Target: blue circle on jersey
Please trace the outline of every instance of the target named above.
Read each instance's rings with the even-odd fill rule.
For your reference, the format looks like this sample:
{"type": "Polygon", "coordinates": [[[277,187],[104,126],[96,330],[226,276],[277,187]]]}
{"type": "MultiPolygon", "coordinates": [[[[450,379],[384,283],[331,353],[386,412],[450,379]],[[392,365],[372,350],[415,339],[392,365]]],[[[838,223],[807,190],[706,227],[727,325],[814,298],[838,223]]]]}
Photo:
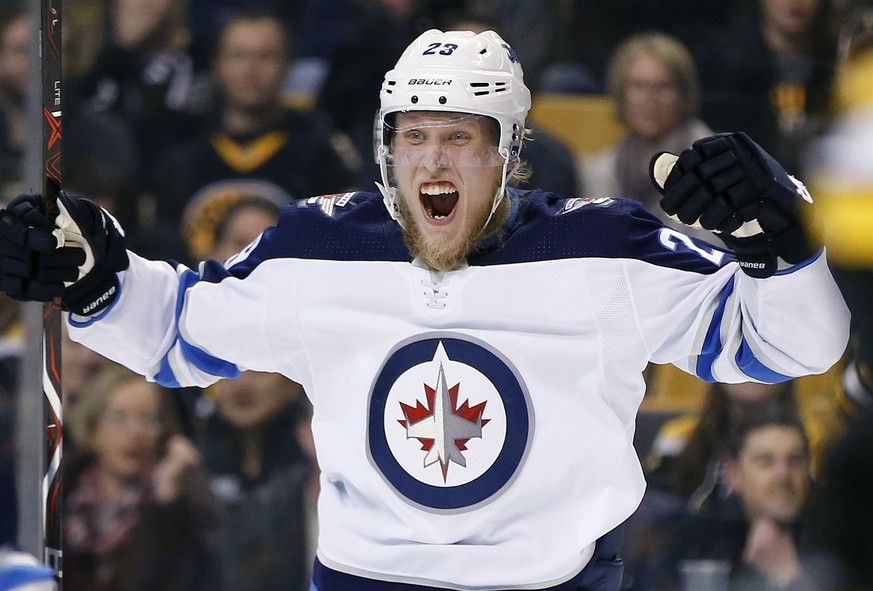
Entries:
{"type": "Polygon", "coordinates": [[[368,414],[368,451],[371,461],[394,490],[407,500],[425,508],[441,510],[462,510],[486,501],[503,490],[516,475],[526,456],[533,431],[532,411],[526,387],[511,363],[485,343],[459,333],[427,333],[401,343],[390,353],[376,377],[370,395],[368,414]]]}

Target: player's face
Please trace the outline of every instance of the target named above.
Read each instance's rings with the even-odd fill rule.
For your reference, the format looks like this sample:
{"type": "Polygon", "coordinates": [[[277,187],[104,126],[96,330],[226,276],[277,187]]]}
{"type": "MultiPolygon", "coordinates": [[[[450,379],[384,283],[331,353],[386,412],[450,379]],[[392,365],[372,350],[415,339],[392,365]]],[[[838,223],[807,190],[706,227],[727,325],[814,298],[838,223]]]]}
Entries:
{"type": "Polygon", "coordinates": [[[740,495],[747,514],[751,518],[769,518],[781,523],[789,523],[796,518],[806,499],[809,486],[809,465],[807,452],[802,436],[795,428],[781,425],[769,425],[750,431],[730,478],[732,487],[740,495]]]}
{"type": "Polygon", "coordinates": [[[464,260],[483,233],[501,177],[502,161],[496,149],[496,127],[493,121],[484,117],[466,114],[423,112],[397,113],[393,141],[393,173],[398,189],[407,240],[414,254],[434,269],[443,271],[452,269],[464,260]]]}

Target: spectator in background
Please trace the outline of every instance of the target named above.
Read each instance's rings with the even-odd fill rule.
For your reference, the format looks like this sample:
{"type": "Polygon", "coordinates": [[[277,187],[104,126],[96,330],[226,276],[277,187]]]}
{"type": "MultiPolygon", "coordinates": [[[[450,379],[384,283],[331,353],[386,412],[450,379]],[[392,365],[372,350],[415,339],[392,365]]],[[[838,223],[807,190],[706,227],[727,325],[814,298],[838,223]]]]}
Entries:
{"type": "MultiPolygon", "coordinates": [[[[624,40],[616,49],[610,62],[607,81],[609,93],[614,99],[619,119],[627,126],[627,132],[617,145],[591,157],[582,158],[578,163],[585,194],[591,196],[615,195],[640,201],[647,209],[684,233],[694,233],[691,229],[669,218],[657,204],[661,196],[649,179],[649,162],[652,155],[664,151],[673,152],[712,132],[698,117],[700,100],[697,74],[690,51],[677,39],[659,32],[650,32],[634,35],[624,40]]],[[[712,234],[700,232],[700,237],[711,240],[712,234]]]]}
{"type": "Polygon", "coordinates": [[[873,334],[873,236],[870,231],[873,220],[873,42],[873,8],[867,7],[846,23],[836,83],[833,122],[826,134],[818,138],[806,155],[805,167],[819,203],[828,253],[835,252],[834,269],[853,315],[853,340],[844,367],[838,394],[845,421],[845,433],[829,449],[822,466],[821,500],[817,505],[816,532],[822,544],[843,569],[844,591],[865,591],[873,578],[873,512],[869,509],[873,494],[873,334]]]}
{"type": "MultiPolygon", "coordinates": [[[[110,0],[110,40],[96,58],[90,71],[81,78],[73,95],[79,97],[84,105],[98,112],[107,111],[118,114],[131,126],[136,142],[139,164],[137,175],[146,190],[152,189],[149,183],[156,159],[171,146],[189,139],[198,131],[199,117],[208,105],[208,78],[204,69],[196,66],[188,52],[191,39],[187,24],[187,0],[110,0]]],[[[67,111],[74,112],[80,105],[68,105],[67,111]]]]}
{"type": "Polygon", "coordinates": [[[27,140],[31,131],[31,125],[26,116],[28,87],[29,83],[29,54],[36,39],[35,28],[31,22],[27,3],[21,0],[8,0],[0,4],[0,192],[5,195],[14,194],[24,189],[24,158],[27,140]]]}
{"type": "Polygon", "coordinates": [[[308,591],[314,551],[314,498],[308,497],[315,468],[300,446],[298,424],[301,420],[301,405],[308,404],[300,386],[277,374],[247,371],[237,378],[216,383],[206,394],[214,404],[214,409],[203,418],[195,439],[209,473],[211,490],[220,502],[218,547],[223,588],[238,591],[308,591]]]}
{"type": "Polygon", "coordinates": [[[284,203],[279,196],[271,195],[241,195],[233,193],[218,195],[204,195],[189,204],[183,216],[183,233],[191,260],[199,261],[213,259],[220,262],[225,261],[255,240],[264,229],[275,224],[278,220],[280,209],[284,203]]]}
{"type": "MultiPolygon", "coordinates": [[[[198,406],[201,416],[197,427],[196,442],[204,457],[213,492],[221,504],[219,547],[223,589],[242,591],[308,591],[315,544],[314,503],[316,491],[312,491],[312,481],[317,478],[313,459],[304,451],[309,425],[308,402],[300,386],[278,374],[247,371],[234,379],[224,380],[210,387],[198,406]]],[[[193,258],[207,257],[219,261],[227,260],[255,239],[263,229],[276,223],[279,213],[279,205],[258,195],[234,199],[217,198],[208,203],[200,202],[186,214],[186,235],[193,258]]]]}
{"type": "Polygon", "coordinates": [[[742,4],[748,0],[703,3],[698,0],[670,0],[656,4],[647,0],[614,0],[610,2],[592,2],[584,0],[571,0],[572,10],[568,27],[569,31],[562,57],[591,72],[592,76],[603,86],[610,57],[617,45],[624,39],[632,35],[646,31],[657,30],[676,37],[689,47],[696,47],[700,41],[709,39],[715,32],[722,30],[742,4]]]}
{"type": "MultiPolygon", "coordinates": [[[[93,69],[99,54],[106,48],[110,26],[109,2],[105,0],[78,0],[74,2],[69,2],[63,7],[62,40],[62,57],[65,115],[70,115],[82,102],[80,81],[93,69]]],[[[64,119],[65,131],[68,119],[64,119]]]]}
{"type": "Polygon", "coordinates": [[[743,131],[754,134],[760,144],[782,163],[789,172],[797,171],[799,153],[810,136],[819,131],[831,98],[837,47],[837,38],[832,0],[755,0],[751,13],[738,17],[734,26],[695,49],[703,92],[702,114],[705,120],[717,131],[743,131]]]}
{"type": "Polygon", "coordinates": [[[652,446],[643,463],[649,485],[639,507],[629,520],[625,538],[624,555],[627,565],[626,581],[629,589],[636,590],[635,581],[648,579],[647,571],[665,551],[669,530],[664,525],[677,516],[698,512],[706,505],[725,496],[729,490],[723,476],[723,460],[727,456],[731,432],[743,416],[774,408],[788,414],[795,414],[798,408],[792,381],[776,384],[767,384],[752,382],[732,384],[711,383],[699,411],[687,413],[665,422],[655,436],[652,446]]]}
{"type": "Polygon", "coordinates": [[[815,506],[813,525],[816,539],[838,570],[839,591],[866,591],[873,580],[873,514],[870,510],[870,500],[873,496],[873,415],[867,412],[855,419],[845,434],[834,442],[823,462],[821,484],[815,506]]]}
{"type": "Polygon", "coordinates": [[[753,591],[771,589],[826,589],[833,583],[829,569],[809,539],[808,504],[811,487],[808,440],[799,417],[775,404],[743,414],[733,425],[722,467],[729,494],[725,496],[714,495],[702,510],[684,515],[672,515],[663,525],[669,532],[666,554],[655,558],[651,569],[646,572],[638,588],[676,591],[680,586],[680,564],[687,560],[718,560],[729,566],[730,590],[753,591]]]}
{"type": "Polygon", "coordinates": [[[256,9],[272,11],[288,26],[296,27],[305,16],[308,6],[324,3],[324,0],[299,0],[291,2],[284,0],[188,0],[188,23],[192,38],[192,53],[196,63],[208,63],[213,50],[216,36],[226,21],[241,10],[256,9]]]}
{"type": "Polygon", "coordinates": [[[67,193],[89,195],[90,199],[111,212],[126,228],[130,227],[131,238],[140,244],[140,197],[142,193],[142,185],[139,178],[139,167],[140,159],[135,137],[126,119],[117,113],[96,111],[89,107],[80,107],[72,112],[64,121],[64,150],[62,162],[62,176],[64,188],[67,193]]]}
{"type": "Polygon", "coordinates": [[[852,314],[853,343],[845,368],[842,391],[844,404],[850,416],[873,411],[873,283],[873,235],[870,231],[873,215],[873,115],[873,8],[860,12],[845,27],[845,42],[838,71],[832,123],[825,133],[816,139],[805,153],[804,170],[821,206],[822,233],[829,251],[834,253],[834,269],[852,314]]]}
{"type": "Polygon", "coordinates": [[[305,113],[288,108],[283,103],[282,87],[290,62],[288,33],[283,21],[269,11],[253,10],[238,13],[228,20],[220,32],[212,67],[212,75],[216,86],[218,105],[210,123],[211,131],[196,138],[167,155],[160,166],[157,178],[158,217],[168,223],[177,221],[186,204],[198,194],[225,193],[231,185],[239,194],[254,193],[285,194],[285,200],[306,197],[353,186],[352,171],[334,146],[334,133],[327,119],[314,113],[305,113]]]}
{"type": "Polygon", "coordinates": [[[68,415],[68,432],[88,459],[75,474],[65,473],[64,538],[64,588],[94,591],[198,591],[215,588],[211,578],[216,568],[210,549],[209,536],[212,530],[212,509],[201,474],[201,460],[194,446],[177,432],[169,394],[158,385],[113,364],[99,375],[68,415]]]}
{"type": "Polygon", "coordinates": [[[655,438],[651,454],[645,463],[651,487],[675,496],[680,503],[698,511],[710,497],[725,491],[722,478],[721,461],[726,454],[731,431],[742,417],[763,407],[775,406],[790,414],[799,412],[792,381],[775,384],[749,382],[733,384],[711,383],[699,412],[682,416],[665,424],[655,438]]]}

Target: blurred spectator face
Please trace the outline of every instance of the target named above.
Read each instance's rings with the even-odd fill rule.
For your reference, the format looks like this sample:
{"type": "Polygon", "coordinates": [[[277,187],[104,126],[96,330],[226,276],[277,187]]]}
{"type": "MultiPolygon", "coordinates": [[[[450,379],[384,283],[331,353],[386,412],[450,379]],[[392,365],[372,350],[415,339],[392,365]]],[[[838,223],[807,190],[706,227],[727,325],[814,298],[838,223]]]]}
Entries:
{"type": "Polygon", "coordinates": [[[680,122],[680,93],[677,85],[666,64],[654,56],[644,53],[638,53],[629,63],[621,99],[623,103],[623,111],[628,127],[644,139],[655,139],[663,135],[680,122]]]}
{"type": "Polygon", "coordinates": [[[727,393],[733,401],[743,403],[747,402],[752,403],[769,399],[775,399],[785,388],[785,384],[769,384],[753,382],[743,382],[745,383],[727,384],[722,384],[722,389],[727,393]]]}
{"type": "Polygon", "coordinates": [[[276,223],[276,216],[262,207],[252,205],[238,208],[226,221],[222,232],[218,235],[212,256],[217,260],[224,261],[242,250],[248,245],[267,227],[276,223]]]}
{"type": "Polygon", "coordinates": [[[30,24],[29,19],[24,15],[8,23],[0,23],[0,88],[9,93],[17,100],[22,100],[27,93],[29,74],[29,54],[32,44],[37,42],[36,34],[30,24]]]}
{"type": "Polygon", "coordinates": [[[215,80],[229,106],[255,111],[274,106],[281,100],[281,90],[289,64],[287,38],[281,25],[272,18],[242,19],[228,24],[221,37],[213,67],[215,80]]]}
{"type": "Polygon", "coordinates": [[[216,403],[218,410],[227,421],[239,428],[251,428],[263,424],[291,402],[300,392],[301,387],[278,374],[247,371],[242,373],[238,378],[223,380],[214,385],[217,394],[216,403]]]}
{"type": "Polygon", "coordinates": [[[119,383],[109,394],[105,408],[95,424],[91,437],[91,446],[98,458],[101,469],[120,480],[133,480],[147,474],[159,457],[162,428],[160,398],[161,392],[156,385],[141,379],[132,379],[119,383]]]}
{"type": "Polygon", "coordinates": [[[806,499],[809,487],[809,459],[802,434],[794,427],[773,424],[760,427],[749,432],[737,458],[729,460],[725,466],[725,474],[732,491],[740,496],[749,520],[769,518],[783,524],[789,523],[796,518],[806,499]]]}
{"type": "Polygon", "coordinates": [[[820,0],[761,0],[761,6],[764,16],[765,26],[770,27],[781,34],[790,36],[805,34],[812,26],[820,4],[820,0]]]}
{"type": "Polygon", "coordinates": [[[170,15],[174,14],[171,9],[175,6],[185,4],[179,0],[117,0],[113,3],[112,18],[114,40],[120,47],[130,49],[137,49],[147,44],[163,26],[168,26],[167,21],[170,15]]]}
{"type": "Polygon", "coordinates": [[[71,407],[77,403],[80,396],[85,392],[92,381],[109,362],[106,358],[92,351],[86,347],[69,339],[65,323],[63,327],[62,353],[61,358],[62,367],[64,404],[71,407]]]}
{"type": "Polygon", "coordinates": [[[416,3],[412,0],[379,0],[379,3],[392,18],[399,21],[405,20],[411,18],[415,13],[416,3]]]}

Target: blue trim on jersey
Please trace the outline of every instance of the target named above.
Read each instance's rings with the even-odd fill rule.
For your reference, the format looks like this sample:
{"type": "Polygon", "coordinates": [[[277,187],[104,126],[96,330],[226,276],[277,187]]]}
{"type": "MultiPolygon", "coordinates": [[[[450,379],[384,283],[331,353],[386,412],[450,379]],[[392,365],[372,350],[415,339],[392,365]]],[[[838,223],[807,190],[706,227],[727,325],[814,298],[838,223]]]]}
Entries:
{"type": "Polygon", "coordinates": [[[14,565],[0,568],[0,589],[13,589],[29,583],[40,581],[52,581],[54,577],[53,569],[45,566],[27,565],[14,565]]]}
{"type": "Polygon", "coordinates": [[[712,366],[722,350],[722,345],[720,337],[720,330],[726,307],[727,301],[733,291],[735,279],[731,277],[723,289],[718,304],[706,333],[701,353],[698,357],[695,372],[698,377],[708,382],[717,382],[712,373],[712,366]]]}
{"type": "Polygon", "coordinates": [[[69,314],[68,321],[71,326],[78,328],[86,328],[106,316],[115,306],[118,302],[122,291],[120,279],[117,285],[117,292],[115,297],[106,308],[99,313],[93,316],[88,316],[86,321],[78,321],[74,319],[74,314],[69,314]]]}
{"type": "Polygon", "coordinates": [[[155,377],[155,381],[162,386],[169,388],[180,388],[181,386],[171,368],[167,356],[165,356],[161,361],[160,368],[155,377]]]}
{"type": "Polygon", "coordinates": [[[783,275],[788,275],[813,263],[821,257],[824,252],[824,249],[820,249],[819,251],[805,260],[799,263],[788,268],[777,271],[774,275],[778,276],[783,275]]]}
{"type": "Polygon", "coordinates": [[[767,367],[756,357],[745,339],[744,338],[735,358],[737,364],[743,373],[756,380],[768,383],[778,383],[790,380],[792,377],[777,372],[767,367]]]}
{"type": "MultiPolygon", "coordinates": [[[[185,359],[198,369],[216,377],[227,378],[233,378],[239,376],[241,372],[234,364],[213,356],[185,341],[177,329],[177,337],[170,351],[178,345],[185,359]]],[[[200,282],[201,276],[192,270],[186,270],[179,279],[179,285],[175,313],[175,319],[177,327],[184,303],[185,292],[196,283],[200,282]]],[[[168,388],[178,388],[180,385],[169,364],[169,353],[161,360],[160,369],[154,378],[158,383],[168,388]]]]}

